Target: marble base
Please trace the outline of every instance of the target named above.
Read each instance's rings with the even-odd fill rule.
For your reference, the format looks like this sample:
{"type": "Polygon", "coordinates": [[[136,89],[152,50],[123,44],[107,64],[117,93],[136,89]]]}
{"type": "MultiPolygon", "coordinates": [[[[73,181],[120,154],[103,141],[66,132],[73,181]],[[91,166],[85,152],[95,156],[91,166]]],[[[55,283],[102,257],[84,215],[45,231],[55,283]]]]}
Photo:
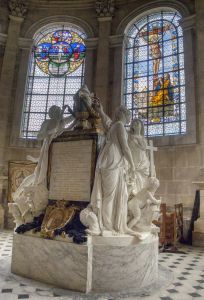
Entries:
{"type": "Polygon", "coordinates": [[[136,238],[128,236],[118,237],[89,237],[87,244],[81,245],[77,245],[65,240],[64,241],[48,240],[36,237],[25,235],[14,234],[12,257],[11,271],[16,274],[29,278],[54,285],[58,287],[87,293],[90,292],[121,292],[125,290],[133,291],[139,288],[147,288],[156,284],[158,277],[158,238],[154,236],[150,236],[146,239],[139,242],[136,238]]]}
{"type": "Polygon", "coordinates": [[[14,234],[13,242],[12,255],[11,271],[16,274],[36,280],[63,288],[86,292],[87,275],[88,249],[87,245],[76,245],[76,244],[59,241],[44,239],[38,237],[28,236],[29,235],[14,234]]]}

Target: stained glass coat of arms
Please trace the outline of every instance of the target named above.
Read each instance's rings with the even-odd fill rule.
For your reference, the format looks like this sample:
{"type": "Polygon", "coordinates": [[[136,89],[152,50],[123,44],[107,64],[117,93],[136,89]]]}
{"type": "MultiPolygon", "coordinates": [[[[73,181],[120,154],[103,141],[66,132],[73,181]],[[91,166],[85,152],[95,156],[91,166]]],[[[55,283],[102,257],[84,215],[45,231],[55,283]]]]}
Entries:
{"type": "Polygon", "coordinates": [[[73,96],[82,85],[84,80],[84,71],[86,47],[85,42],[86,35],[81,28],[72,24],[51,24],[44,28],[34,36],[34,44],[30,58],[30,64],[28,72],[22,121],[21,130],[21,137],[26,138],[36,138],[38,132],[43,121],[49,117],[48,114],[49,109],[53,104],[61,107],[68,104],[72,109],[73,105],[73,96]]]}
{"type": "Polygon", "coordinates": [[[75,71],[80,65],[82,63],[85,56],[86,47],[85,46],[84,41],[79,35],[79,34],[71,30],[57,30],[54,32],[49,33],[42,37],[34,49],[35,57],[38,67],[44,72],[48,74],[55,75],[61,75],[68,74],[75,71]]]}
{"type": "Polygon", "coordinates": [[[126,49],[125,74],[125,80],[124,84],[125,88],[124,94],[126,106],[132,111],[132,117],[138,117],[142,119],[145,125],[146,136],[186,134],[186,114],[185,91],[184,63],[183,42],[183,34],[182,29],[179,24],[181,17],[177,12],[169,12],[159,12],[144,17],[132,25],[128,32],[128,43],[126,49]]]}

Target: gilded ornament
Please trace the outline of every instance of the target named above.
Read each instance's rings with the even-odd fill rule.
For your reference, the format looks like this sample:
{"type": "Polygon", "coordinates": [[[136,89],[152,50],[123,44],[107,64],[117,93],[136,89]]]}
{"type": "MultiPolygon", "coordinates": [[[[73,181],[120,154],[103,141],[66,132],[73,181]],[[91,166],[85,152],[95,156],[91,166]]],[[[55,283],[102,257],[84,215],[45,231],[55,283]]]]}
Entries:
{"type": "Polygon", "coordinates": [[[49,205],[47,206],[45,216],[42,224],[41,231],[41,236],[45,238],[53,238],[55,234],[55,230],[64,228],[69,222],[71,222],[77,210],[78,212],[80,208],[74,205],[69,205],[68,201],[60,200],[61,201],[57,201],[54,205],[49,205]]]}

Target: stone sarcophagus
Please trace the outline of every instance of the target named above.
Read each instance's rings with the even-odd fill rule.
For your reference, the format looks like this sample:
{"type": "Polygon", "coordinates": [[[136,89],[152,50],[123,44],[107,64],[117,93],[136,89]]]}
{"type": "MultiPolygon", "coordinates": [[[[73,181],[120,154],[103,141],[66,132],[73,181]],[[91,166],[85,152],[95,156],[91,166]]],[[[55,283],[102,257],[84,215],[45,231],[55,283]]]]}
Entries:
{"type": "Polygon", "coordinates": [[[91,190],[93,185],[96,162],[97,158],[103,138],[101,134],[89,131],[83,131],[67,131],[52,141],[49,151],[48,174],[48,180],[49,200],[85,201],[90,201],[91,190]]]}

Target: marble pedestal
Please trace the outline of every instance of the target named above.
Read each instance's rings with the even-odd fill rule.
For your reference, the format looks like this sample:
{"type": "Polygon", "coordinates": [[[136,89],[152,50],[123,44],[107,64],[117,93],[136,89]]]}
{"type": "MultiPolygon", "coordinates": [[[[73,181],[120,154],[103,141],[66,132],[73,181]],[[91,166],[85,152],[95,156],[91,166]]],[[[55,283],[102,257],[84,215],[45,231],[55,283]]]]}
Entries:
{"type": "Polygon", "coordinates": [[[11,271],[16,274],[33,279],[59,287],[72,290],[84,292],[118,292],[126,290],[134,291],[140,288],[147,287],[157,282],[158,276],[158,237],[150,236],[145,240],[139,242],[136,238],[128,236],[118,237],[89,237],[87,244],[82,245],[78,245],[66,240],[48,240],[27,235],[14,234],[11,271]]]}

